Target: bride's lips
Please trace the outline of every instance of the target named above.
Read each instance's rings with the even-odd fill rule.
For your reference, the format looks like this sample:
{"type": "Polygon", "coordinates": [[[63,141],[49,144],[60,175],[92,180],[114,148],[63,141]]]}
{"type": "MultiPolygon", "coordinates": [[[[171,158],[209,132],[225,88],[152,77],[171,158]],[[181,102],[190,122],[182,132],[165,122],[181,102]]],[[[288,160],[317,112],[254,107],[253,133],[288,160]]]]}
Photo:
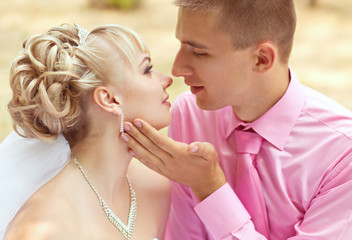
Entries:
{"type": "Polygon", "coordinates": [[[171,103],[168,101],[169,97],[170,96],[167,96],[162,103],[163,104],[168,106],[171,107],[171,103]]]}

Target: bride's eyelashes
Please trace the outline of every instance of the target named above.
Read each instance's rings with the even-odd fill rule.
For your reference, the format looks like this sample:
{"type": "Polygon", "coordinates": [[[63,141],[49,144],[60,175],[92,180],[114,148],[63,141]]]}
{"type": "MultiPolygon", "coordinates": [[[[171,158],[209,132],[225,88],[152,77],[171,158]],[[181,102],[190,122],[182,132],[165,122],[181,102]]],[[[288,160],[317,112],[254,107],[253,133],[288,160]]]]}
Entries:
{"type": "Polygon", "coordinates": [[[151,71],[153,67],[153,65],[150,65],[146,67],[144,71],[144,74],[149,74],[151,71]]]}

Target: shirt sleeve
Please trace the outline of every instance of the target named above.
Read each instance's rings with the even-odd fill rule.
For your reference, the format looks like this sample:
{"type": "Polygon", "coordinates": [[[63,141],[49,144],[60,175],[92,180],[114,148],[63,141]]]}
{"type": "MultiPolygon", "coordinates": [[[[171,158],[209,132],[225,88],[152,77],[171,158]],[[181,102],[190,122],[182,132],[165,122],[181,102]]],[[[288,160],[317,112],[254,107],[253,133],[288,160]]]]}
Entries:
{"type": "Polygon", "coordinates": [[[165,238],[167,240],[204,240],[208,239],[223,240],[230,240],[234,239],[245,240],[263,240],[267,238],[255,231],[254,226],[250,219],[249,215],[235,194],[231,195],[232,189],[227,183],[203,201],[197,204],[194,196],[189,188],[181,184],[172,182],[172,205],[165,238]]]}
{"type": "Polygon", "coordinates": [[[204,240],[208,239],[208,235],[204,225],[201,221],[197,215],[194,210],[195,202],[191,191],[188,187],[178,183],[171,182],[172,190],[172,204],[170,212],[166,231],[165,240],[204,240]]]}
{"type": "Polygon", "coordinates": [[[195,211],[208,230],[213,239],[222,239],[226,240],[235,239],[257,240],[267,239],[262,235],[256,231],[248,213],[228,183],[227,183],[194,207],[195,211]]]}

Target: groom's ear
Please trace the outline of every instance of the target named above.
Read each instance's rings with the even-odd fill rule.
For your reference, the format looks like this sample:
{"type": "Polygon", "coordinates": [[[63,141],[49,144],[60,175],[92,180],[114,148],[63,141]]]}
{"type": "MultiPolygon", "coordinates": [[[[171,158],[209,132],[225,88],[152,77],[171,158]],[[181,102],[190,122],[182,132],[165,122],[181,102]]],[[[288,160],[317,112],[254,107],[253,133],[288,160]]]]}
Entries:
{"type": "Polygon", "coordinates": [[[268,42],[264,42],[259,44],[258,45],[254,50],[255,60],[255,61],[253,65],[253,70],[258,73],[264,73],[270,70],[274,64],[277,59],[277,49],[272,43],[268,42]]]}

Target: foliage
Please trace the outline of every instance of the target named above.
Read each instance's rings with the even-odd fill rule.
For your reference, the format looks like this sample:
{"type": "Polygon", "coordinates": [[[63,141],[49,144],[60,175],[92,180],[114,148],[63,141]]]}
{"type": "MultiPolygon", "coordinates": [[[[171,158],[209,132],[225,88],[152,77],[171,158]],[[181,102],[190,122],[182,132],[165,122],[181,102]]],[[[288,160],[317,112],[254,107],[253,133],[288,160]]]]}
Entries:
{"type": "Polygon", "coordinates": [[[98,7],[110,7],[108,6],[116,7],[122,9],[131,9],[137,6],[140,1],[141,0],[91,0],[93,6],[98,7]]]}

